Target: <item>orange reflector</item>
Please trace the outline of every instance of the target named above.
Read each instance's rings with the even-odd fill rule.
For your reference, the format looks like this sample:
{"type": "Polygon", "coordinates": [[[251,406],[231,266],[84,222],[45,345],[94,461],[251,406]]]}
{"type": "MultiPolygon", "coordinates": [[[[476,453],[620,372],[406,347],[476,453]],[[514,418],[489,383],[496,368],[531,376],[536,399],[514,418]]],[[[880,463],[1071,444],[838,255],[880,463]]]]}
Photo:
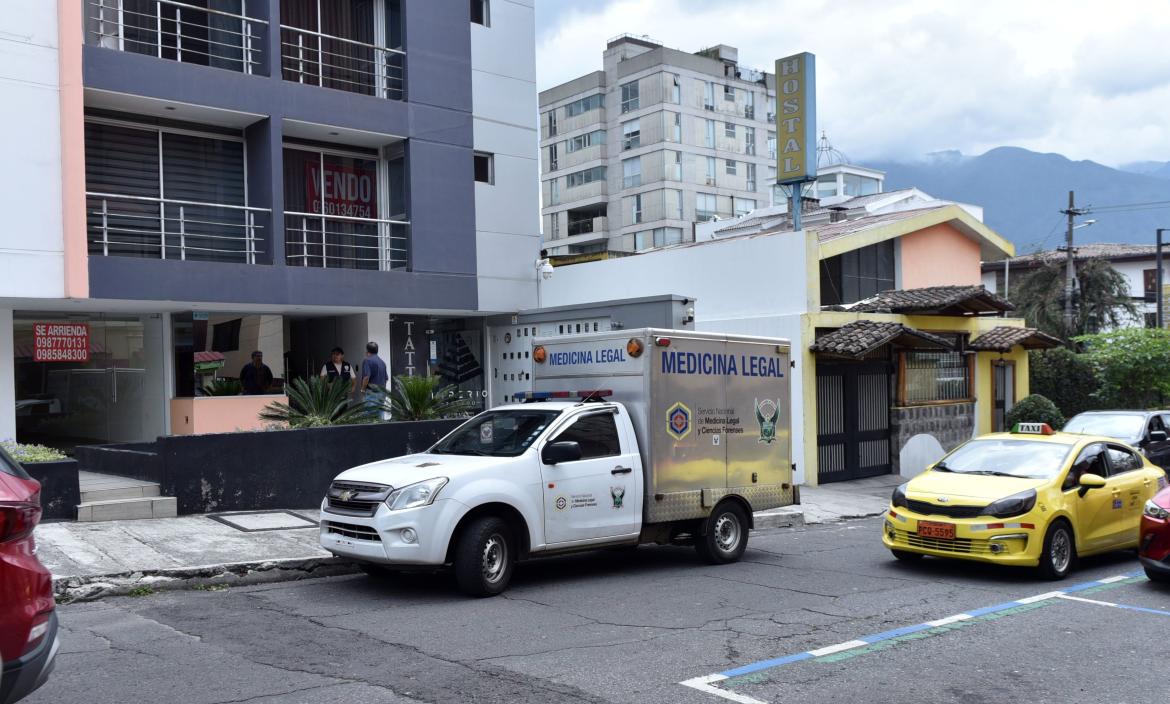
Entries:
{"type": "Polygon", "coordinates": [[[636,358],[641,356],[644,350],[644,346],[641,340],[632,337],[627,343],[626,348],[627,352],[631,358],[636,358]]]}
{"type": "Polygon", "coordinates": [[[536,363],[544,363],[547,358],[547,353],[546,349],[542,346],[536,346],[533,351],[533,358],[536,363]]]}

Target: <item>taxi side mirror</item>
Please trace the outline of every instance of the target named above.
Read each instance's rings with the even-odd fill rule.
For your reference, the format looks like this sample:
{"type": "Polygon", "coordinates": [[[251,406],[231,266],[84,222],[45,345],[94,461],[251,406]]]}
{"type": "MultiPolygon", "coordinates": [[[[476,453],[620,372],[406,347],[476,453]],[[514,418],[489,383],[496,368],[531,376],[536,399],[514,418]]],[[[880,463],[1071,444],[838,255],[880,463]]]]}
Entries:
{"type": "Polygon", "coordinates": [[[1084,496],[1090,489],[1106,487],[1106,480],[1099,475],[1087,473],[1081,476],[1078,481],[1079,489],[1079,495],[1084,496]]]}
{"type": "Polygon", "coordinates": [[[557,441],[549,444],[545,446],[542,452],[541,457],[543,463],[549,465],[555,465],[559,463],[577,461],[581,459],[583,454],[578,442],[574,441],[557,441]]]}

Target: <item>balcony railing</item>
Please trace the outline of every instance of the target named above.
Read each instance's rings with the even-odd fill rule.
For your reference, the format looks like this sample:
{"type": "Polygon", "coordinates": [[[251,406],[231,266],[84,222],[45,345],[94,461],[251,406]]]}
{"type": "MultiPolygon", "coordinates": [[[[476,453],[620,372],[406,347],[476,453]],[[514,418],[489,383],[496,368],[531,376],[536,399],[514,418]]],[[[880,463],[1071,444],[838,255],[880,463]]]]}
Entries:
{"type": "Polygon", "coordinates": [[[334,216],[297,212],[285,212],[286,263],[291,266],[371,270],[382,271],[407,268],[409,255],[409,221],[402,219],[374,219],[334,216]]]}
{"type": "Polygon", "coordinates": [[[87,192],[87,218],[88,248],[91,255],[244,263],[254,264],[265,255],[265,231],[270,211],[262,208],[117,194],[87,192]]]}
{"type": "Polygon", "coordinates": [[[285,80],[354,92],[388,99],[401,100],[404,96],[404,75],[405,52],[281,24],[282,69],[285,80]]]}
{"type": "Polygon", "coordinates": [[[215,67],[251,74],[259,64],[267,22],[243,15],[172,0],[86,0],[86,22],[88,42],[97,46],[189,63],[215,67]]]}

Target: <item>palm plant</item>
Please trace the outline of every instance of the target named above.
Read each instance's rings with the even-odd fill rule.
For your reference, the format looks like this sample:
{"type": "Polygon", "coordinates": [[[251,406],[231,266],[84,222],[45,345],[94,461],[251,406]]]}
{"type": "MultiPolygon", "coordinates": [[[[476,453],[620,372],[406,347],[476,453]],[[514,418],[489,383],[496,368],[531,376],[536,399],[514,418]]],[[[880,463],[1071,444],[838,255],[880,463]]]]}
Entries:
{"type": "Polygon", "coordinates": [[[206,396],[231,396],[240,395],[243,390],[241,382],[233,379],[215,379],[203,387],[203,391],[206,396]]]}
{"type": "Polygon", "coordinates": [[[377,418],[366,404],[351,402],[348,383],[341,382],[333,383],[322,377],[292,380],[285,388],[290,403],[275,402],[268,405],[259,416],[262,420],[279,423],[284,423],[293,428],[303,428],[353,424],[373,422],[377,418]]]}
{"type": "Polygon", "coordinates": [[[1012,290],[1011,299],[1030,324],[1053,335],[1066,339],[1085,334],[1092,334],[1122,326],[1137,314],[1126,279],[1104,259],[1093,258],[1076,263],[1076,289],[1073,300],[1073,323],[1071,329],[1065,324],[1063,316],[1065,294],[1064,265],[1057,263],[1050,263],[1025,276],[1012,290]]]}
{"type": "Polygon", "coordinates": [[[442,378],[437,376],[414,376],[400,375],[392,379],[392,390],[378,389],[383,392],[383,401],[380,409],[389,413],[393,420],[423,420],[466,416],[470,409],[470,404],[453,385],[442,386],[442,378]]]}

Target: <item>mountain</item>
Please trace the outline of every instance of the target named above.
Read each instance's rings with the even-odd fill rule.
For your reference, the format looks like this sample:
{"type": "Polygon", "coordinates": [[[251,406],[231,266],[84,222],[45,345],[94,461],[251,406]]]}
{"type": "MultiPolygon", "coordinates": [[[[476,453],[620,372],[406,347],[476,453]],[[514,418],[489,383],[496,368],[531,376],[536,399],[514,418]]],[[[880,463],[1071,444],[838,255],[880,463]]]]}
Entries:
{"type": "MultiPolygon", "coordinates": [[[[1136,173],[1112,168],[1090,161],[1072,161],[1058,154],[1043,154],[1016,147],[998,147],[978,156],[967,156],[953,151],[933,153],[920,162],[870,162],[866,165],[886,172],[885,190],[914,186],[936,197],[983,206],[986,224],[1015,243],[1019,254],[1063,245],[1066,219],[1059,211],[1067,207],[1069,190],[1075,191],[1077,208],[1099,206],[1170,201],[1170,172],[1164,178],[1153,174],[1162,167],[1155,167],[1151,173],[1136,173]]],[[[1100,211],[1081,219],[1096,219],[1095,225],[1075,231],[1078,242],[1153,243],[1155,228],[1170,227],[1170,207],[1123,212],[1100,211]]]]}
{"type": "Polygon", "coordinates": [[[1124,171],[1154,176],[1161,178],[1170,179],[1170,162],[1144,161],[1120,165],[1119,169],[1124,171]]]}

